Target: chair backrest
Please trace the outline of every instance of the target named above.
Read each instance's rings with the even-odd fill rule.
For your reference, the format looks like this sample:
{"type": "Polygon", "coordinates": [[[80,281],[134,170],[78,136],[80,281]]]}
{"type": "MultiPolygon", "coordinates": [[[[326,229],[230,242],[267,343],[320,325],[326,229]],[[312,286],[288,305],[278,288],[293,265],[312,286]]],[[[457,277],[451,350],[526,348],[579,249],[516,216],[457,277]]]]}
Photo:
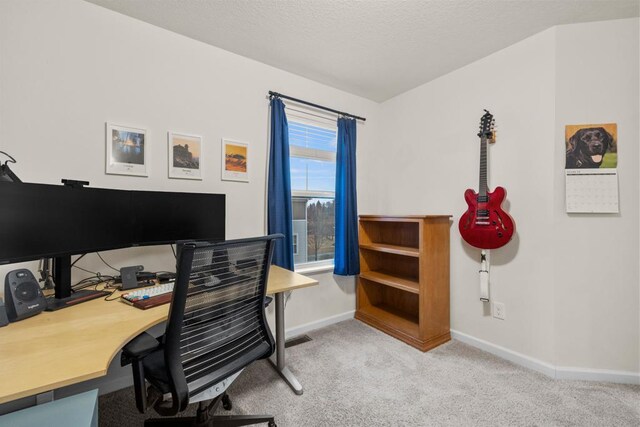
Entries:
{"type": "Polygon", "coordinates": [[[275,240],[283,235],[273,235],[262,237],[204,244],[200,243],[185,244],[179,254],[177,275],[164,342],[164,354],[175,412],[185,410],[191,397],[239,371],[253,361],[270,356],[273,352],[275,344],[265,317],[264,301],[266,292],[266,284],[275,240]]]}

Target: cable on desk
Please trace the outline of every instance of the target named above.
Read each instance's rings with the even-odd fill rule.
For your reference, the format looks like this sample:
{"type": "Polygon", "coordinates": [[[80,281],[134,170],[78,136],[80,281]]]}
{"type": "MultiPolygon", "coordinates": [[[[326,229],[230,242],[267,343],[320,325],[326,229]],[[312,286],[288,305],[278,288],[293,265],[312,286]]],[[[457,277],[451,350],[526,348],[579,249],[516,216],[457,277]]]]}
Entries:
{"type": "Polygon", "coordinates": [[[97,272],[91,271],[81,267],[74,265],[73,266],[73,267],[78,269],[95,275],[96,276],[97,276],[99,272],[97,272]]]}
{"type": "MultiPolygon", "coordinates": [[[[78,288],[77,286],[83,284],[87,281],[97,279],[99,283],[104,282],[103,278],[108,278],[108,280],[115,280],[115,277],[110,275],[103,275],[99,272],[95,272],[84,268],[74,264],[87,254],[83,254],[72,263],[70,267],[76,268],[80,270],[95,275],[88,278],[83,279],[72,286],[72,290],[82,289],[83,288],[91,285],[83,286],[78,288]]],[[[108,266],[118,272],[120,271],[111,266],[101,257],[99,253],[96,252],[99,258],[108,266]]]]}
{"type": "Polygon", "coordinates": [[[109,298],[119,289],[115,288],[114,288],[111,293],[105,296],[104,301],[114,301],[120,299],[120,296],[116,296],[115,298],[109,298]]]}
{"type": "Polygon", "coordinates": [[[73,267],[79,260],[83,258],[86,254],[81,254],[83,255],[80,255],[77,259],[72,262],[70,266],[73,267]]]}
{"type": "Polygon", "coordinates": [[[120,270],[115,268],[105,261],[104,259],[99,252],[96,252],[97,256],[101,259],[104,264],[113,270],[117,272],[120,272],[120,270]]]}
{"type": "MultiPolygon", "coordinates": [[[[79,260],[83,258],[86,254],[81,254],[76,260],[72,262],[70,266],[78,269],[88,273],[95,274],[93,275],[97,277],[102,275],[98,272],[91,271],[82,267],[75,265],[79,260]]],[[[104,260],[100,254],[100,253],[96,252],[97,256],[101,259],[104,264],[115,271],[119,273],[120,271],[109,264],[104,260]]],[[[112,276],[102,276],[105,277],[114,277],[112,276]]]]}
{"type": "Polygon", "coordinates": [[[117,287],[113,288],[115,281],[115,277],[107,275],[102,275],[98,272],[95,276],[89,277],[81,280],[71,287],[73,292],[89,287],[94,286],[94,290],[97,290],[97,287],[101,284],[105,284],[104,290],[113,289],[109,294],[105,296],[104,301],[110,301],[118,299],[119,297],[111,299],[108,298],[113,295],[118,289],[117,287]]]}
{"type": "Polygon", "coordinates": [[[92,286],[96,286],[102,283],[106,283],[115,281],[115,277],[108,275],[103,275],[98,272],[94,276],[88,277],[79,281],[72,286],[72,290],[75,291],[86,288],[92,286]]]}

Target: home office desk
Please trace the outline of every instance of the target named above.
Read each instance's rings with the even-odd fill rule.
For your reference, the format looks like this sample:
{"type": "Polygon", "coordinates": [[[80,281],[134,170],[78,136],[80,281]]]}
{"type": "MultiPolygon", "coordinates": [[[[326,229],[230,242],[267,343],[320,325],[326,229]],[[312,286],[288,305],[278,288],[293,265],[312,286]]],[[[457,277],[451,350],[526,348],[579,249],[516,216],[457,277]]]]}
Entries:
{"type": "MultiPolygon", "coordinates": [[[[31,318],[0,328],[0,404],[21,398],[46,392],[54,389],[106,375],[110,363],[124,345],[139,334],[167,319],[169,304],[143,310],[132,307],[117,300],[109,301],[99,298],[59,311],[41,313],[31,318]]],[[[301,387],[284,364],[284,292],[305,287],[316,285],[318,281],[272,265],[267,284],[267,294],[275,294],[276,304],[276,368],[280,374],[292,387],[297,394],[303,393],[301,387]]]]}

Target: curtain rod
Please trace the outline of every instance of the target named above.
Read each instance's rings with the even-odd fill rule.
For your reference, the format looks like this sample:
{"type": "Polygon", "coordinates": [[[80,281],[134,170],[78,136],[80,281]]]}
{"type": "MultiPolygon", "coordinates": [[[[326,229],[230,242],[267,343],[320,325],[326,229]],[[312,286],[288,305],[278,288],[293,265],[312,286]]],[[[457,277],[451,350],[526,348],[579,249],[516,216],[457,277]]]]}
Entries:
{"type": "Polygon", "coordinates": [[[366,121],[366,118],[361,117],[351,114],[340,111],[316,104],[306,101],[295,98],[275,92],[269,90],[269,98],[277,97],[286,99],[316,108],[331,112],[336,114],[345,116],[353,118],[357,120],[366,121]]]}

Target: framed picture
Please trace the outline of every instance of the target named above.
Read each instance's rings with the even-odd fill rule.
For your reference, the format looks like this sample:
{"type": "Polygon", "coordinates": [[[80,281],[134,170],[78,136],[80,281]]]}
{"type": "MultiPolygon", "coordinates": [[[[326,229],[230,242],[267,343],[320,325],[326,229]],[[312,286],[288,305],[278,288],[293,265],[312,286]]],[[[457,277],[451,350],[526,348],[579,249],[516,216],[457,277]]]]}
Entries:
{"type": "Polygon", "coordinates": [[[123,126],[107,123],[106,126],[106,174],[112,174],[142,176],[148,176],[148,171],[147,167],[148,163],[148,139],[147,130],[143,129],[123,126]]]}
{"type": "Polygon", "coordinates": [[[248,145],[249,144],[230,140],[224,139],[222,141],[222,180],[247,182],[249,181],[248,168],[248,145]]]}
{"type": "Polygon", "coordinates": [[[169,166],[169,178],[185,179],[202,180],[202,166],[201,162],[202,152],[202,137],[198,136],[168,132],[169,166]]]}

